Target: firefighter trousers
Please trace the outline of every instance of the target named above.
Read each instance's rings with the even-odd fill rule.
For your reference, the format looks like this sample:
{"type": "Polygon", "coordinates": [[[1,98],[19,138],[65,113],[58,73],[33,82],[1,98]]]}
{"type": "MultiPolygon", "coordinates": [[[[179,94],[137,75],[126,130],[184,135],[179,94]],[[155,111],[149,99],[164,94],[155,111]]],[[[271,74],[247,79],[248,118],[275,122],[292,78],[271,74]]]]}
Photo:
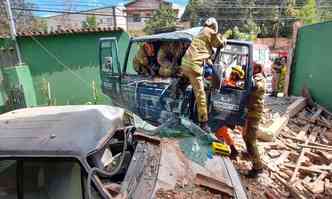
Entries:
{"type": "Polygon", "coordinates": [[[260,157],[256,142],[256,135],[258,130],[259,120],[254,118],[247,118],[244,131],[243,134],[243,138],[245,142],[247,150],[253,165],[253,169],[262,169],[263,167],[260,157]]]}
{"type": "Polygon", "coordinates": [[[206,94],[204,88],[203,75],[196,72],[190,67],[181,67],[182,71],[183,74],[185,79],[188,79],[192,87],[195,97],[197,107],[198,119],[199,122],[207,122],[208,120],[207,103],[206,94]]]}

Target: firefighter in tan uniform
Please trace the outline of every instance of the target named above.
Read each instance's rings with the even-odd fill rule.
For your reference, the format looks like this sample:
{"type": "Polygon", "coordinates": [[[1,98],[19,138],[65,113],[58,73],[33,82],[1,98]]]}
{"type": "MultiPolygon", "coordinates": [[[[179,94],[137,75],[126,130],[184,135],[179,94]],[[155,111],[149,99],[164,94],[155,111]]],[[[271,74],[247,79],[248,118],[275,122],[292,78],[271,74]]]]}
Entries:
{"type": "Polygon", "coordinates": [[[134,58],[133,61],[134,70],[140,75],[154,75],[153,67],[157,64],[156,56],[156,50],[152,43],[144,43],[140,48],[134,58]]]}
{"type": "Polygon", "coordinates": [[[243,134],[243,138],[245,142],[247,150],[246,156],[251,160],[253,165],[252,169],[248,172],[247,177],[255,177],[263,171],[263,167],[258,150],[256,143],[256,135],[258,130],[258,126],[261,119],[263,115],[264,102],[265,86],[265,78],[262,71],[263,70],[262,65],[254,63],[254,85],[249,97],[248,106],[248,113],[246,122],[243,134]]]}
{"type": "Polygon", "coordinates": [[[210,129],[208,125],[208,120],[207,103],[206,94],[204,89],[203,74],[203,64],[208,62],[211,57],[213,53],[213,48],[221,47],[224,43],[222,36],[218,32],[218,24],[215,18],[208,18],[204,24],[203,28],[197,36],[193,38],[192,42],[182,59],[182,63],[181,68],[183,75],[183,79],[189,81],[193,89],[195,96],[197,107],[198,116],[198,120],[202,129],[210,133],[210,129]]]}
{"type": "Polygon", "coordinates": [[[273,97],[277,97],[279,84],[280,77],[283,66],[283,65],[280,58],[276,58],[276,59],[273,63],[271,67],[272,77],[272,92],[270,96],[273,97]]]}
{"type": "Polygon", "coordinates": [[[187,47],[187,44],[181,42],[179,43],[166,43],[161,45],[159,50],[158,52],[157,59],[158,63],[160,66],[159,71],[159,75],[162,77],[170,77],[174,76],[178,73],[179,69],[179,67],[181,64],[181,59],[186,51],[187,47]]]}

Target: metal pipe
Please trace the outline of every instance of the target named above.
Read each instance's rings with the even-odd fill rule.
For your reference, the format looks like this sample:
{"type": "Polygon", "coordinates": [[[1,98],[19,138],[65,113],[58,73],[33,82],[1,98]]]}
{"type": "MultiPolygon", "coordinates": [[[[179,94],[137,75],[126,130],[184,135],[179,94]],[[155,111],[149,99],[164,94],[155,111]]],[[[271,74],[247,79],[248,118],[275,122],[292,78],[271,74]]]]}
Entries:
{"type": "Polygon", "coordinates": [[[17,34],[16,31],[15,23],[13,17],[10,1],[11,0],[6,0],[6,8],[7,14],[10,24],[9,23],[11,34],[12,39],[15,43],[15,46],[17,54],[18,61],[19,63],[17,64],[21,65],[22,63],[22,61],[20,49],[18,43],[16,39],[17,34]]]}

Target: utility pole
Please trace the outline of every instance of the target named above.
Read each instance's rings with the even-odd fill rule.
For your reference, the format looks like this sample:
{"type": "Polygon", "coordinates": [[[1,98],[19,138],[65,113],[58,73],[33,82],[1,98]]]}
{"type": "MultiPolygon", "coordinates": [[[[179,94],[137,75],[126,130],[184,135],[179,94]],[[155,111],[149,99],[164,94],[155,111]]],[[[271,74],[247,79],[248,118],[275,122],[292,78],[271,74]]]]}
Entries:
{"type": "Polygon", "coordinates": [[[10,0],[6,0],[6,7],[7,15],[9,20],[9,24],[11,33],[12,40],[14,41],[17,55],[19,64],[20,66],[22,63],[21,54],[18,43],[16,39],[17,34],[16,31],[15,23],[13,17],[12,11],[11,9],[10,0]]]}
{"type": "Polygon", "coordinates": [[[116,7],[114,6],[112,6],[113,20],[113,28],[116,29],[117,27],[117,19],[116,16],[117,18],[116,13],[116,7]]]}

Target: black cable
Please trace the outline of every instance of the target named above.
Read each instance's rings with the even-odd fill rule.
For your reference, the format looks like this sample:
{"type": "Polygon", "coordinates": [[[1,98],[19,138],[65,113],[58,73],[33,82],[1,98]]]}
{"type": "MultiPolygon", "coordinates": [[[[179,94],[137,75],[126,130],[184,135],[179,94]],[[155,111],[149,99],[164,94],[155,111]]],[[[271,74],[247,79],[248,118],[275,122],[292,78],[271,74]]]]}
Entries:
{"type": "Polygon", "coordinates": [[[127,135],[129,135],[129,131],[132,131],[132,128],[128,127],[125,130],[119,131],[123,133],[124,142],[122,154],[118,167],[116,167],[116,169],[110,172],[105,171],[96,167],[92,168],[89,173],[88,175],[87,182],[88,199],[92,199],[91,186],[92,176],[96,173],[98,173],[104,176],[109,178],[113,176],[118,173],[121,168],[122,165],[125,157],[125,152],[127,148],[127,135]]]}

